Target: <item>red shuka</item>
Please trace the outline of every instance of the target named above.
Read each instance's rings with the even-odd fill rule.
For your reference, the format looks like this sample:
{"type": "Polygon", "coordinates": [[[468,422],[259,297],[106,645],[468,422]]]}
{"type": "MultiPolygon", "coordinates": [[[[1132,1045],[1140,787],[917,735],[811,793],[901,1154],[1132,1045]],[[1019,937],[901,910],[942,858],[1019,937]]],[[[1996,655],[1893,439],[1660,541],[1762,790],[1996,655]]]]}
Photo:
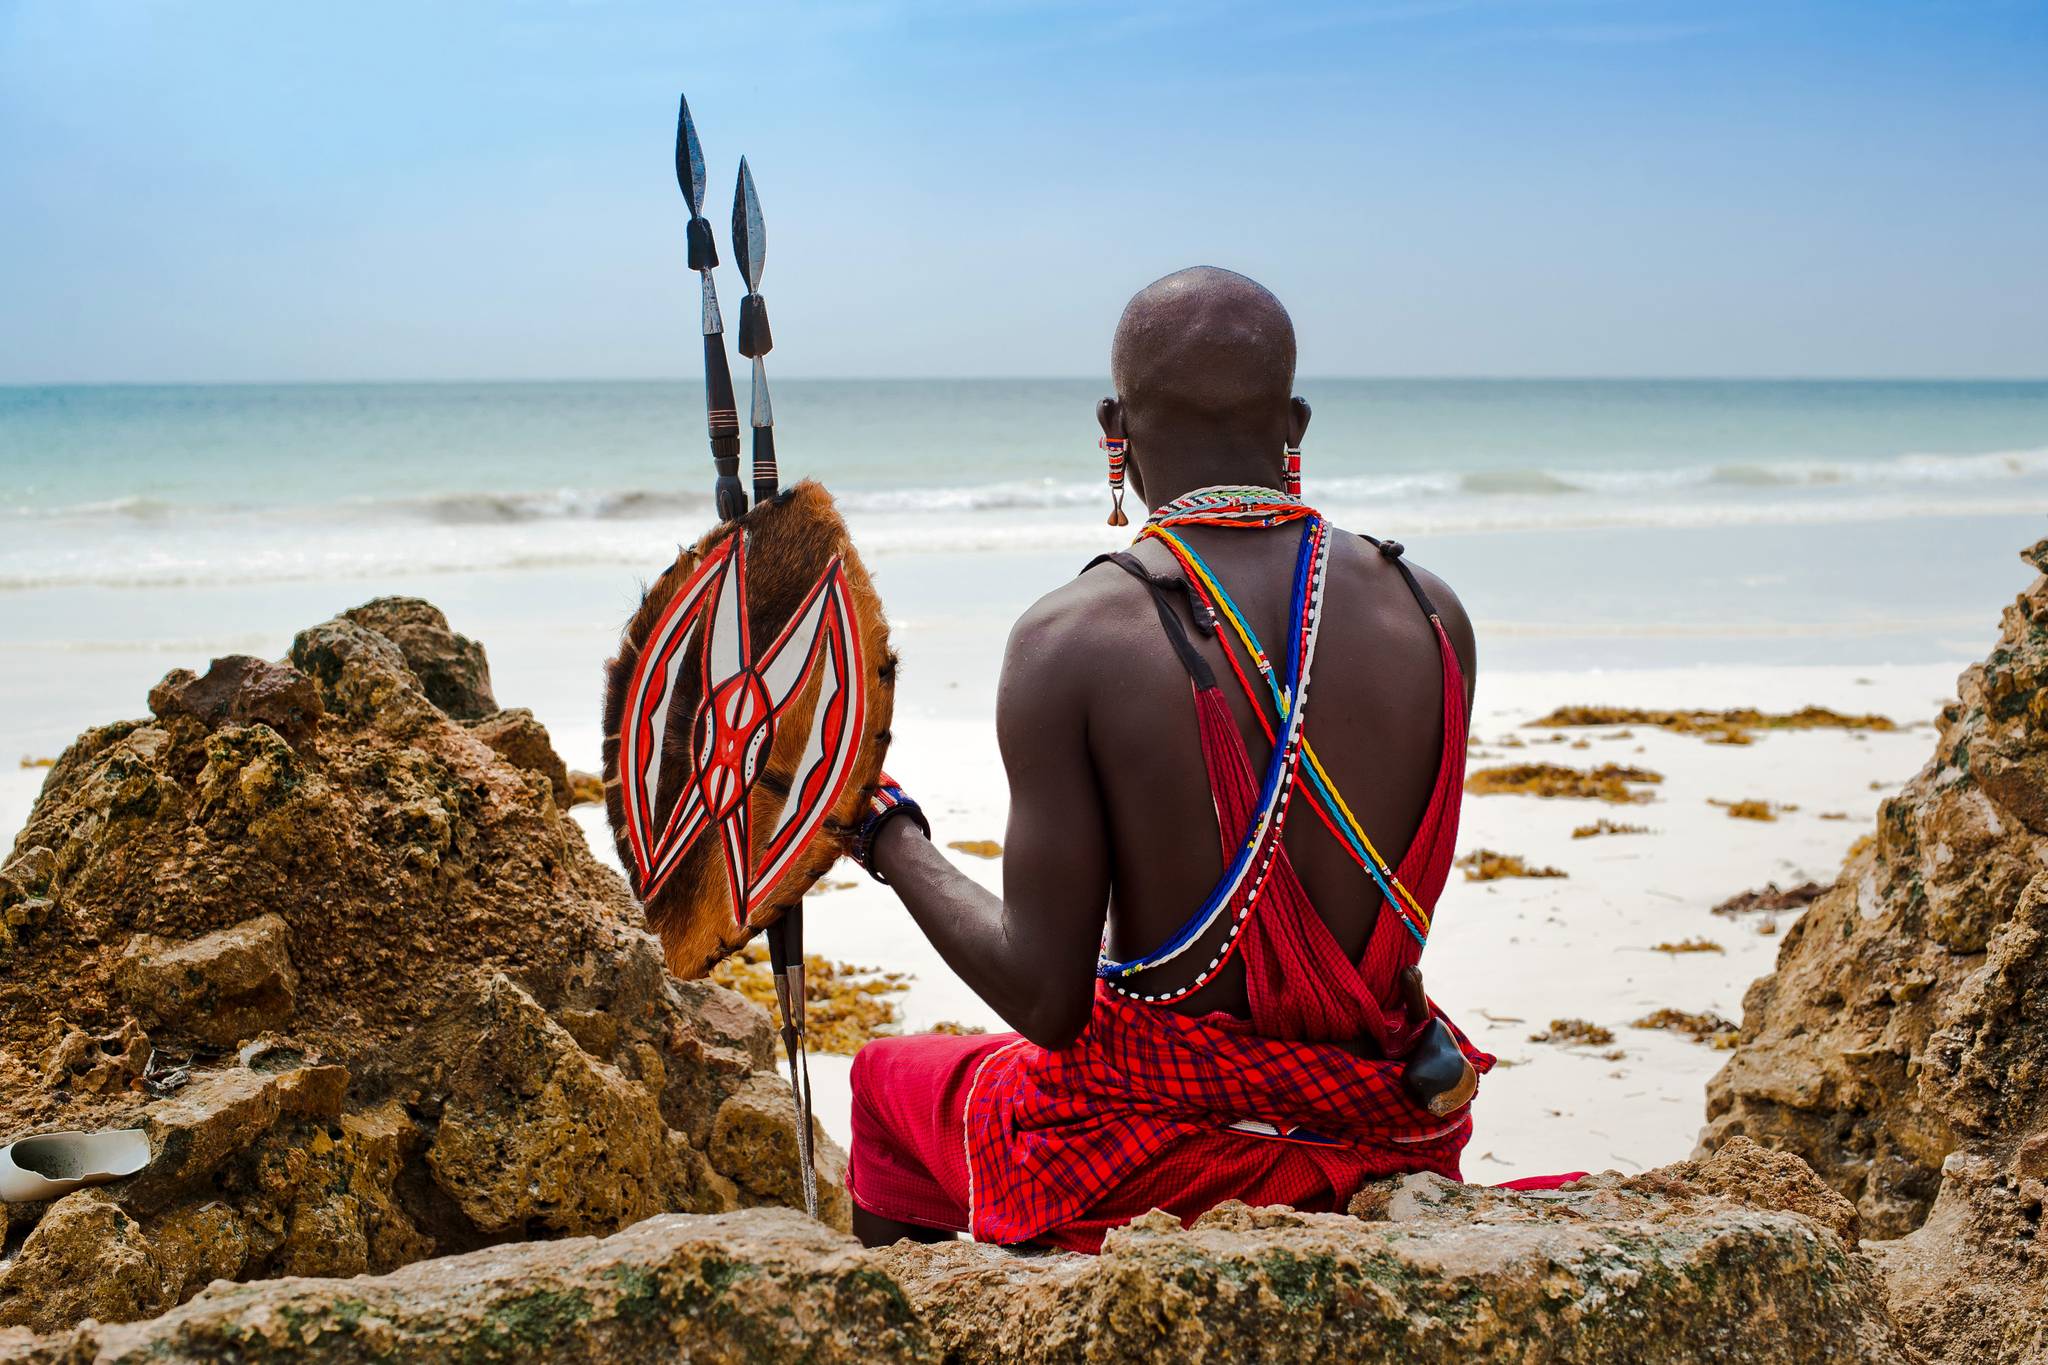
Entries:
{"type": "MultiPolygon", "coordinates": [[[[1091,1020],[1073,1045],[1049,1051],[1014,1034],[876,1039],[857,1054],[847,1185],[854,1202],[878,1215],[1003,1243],[1037,1240],[1080,1251],[1098,1251],[1105,1231],[1158,1207],[1188,1221],[1227,1199],[1324,1211],[1340,1207],[1368,1179],[1421,1170],[1459,1178],[1459,1155],[1471,1134],[1470,1109],[1439,1119],[1413,1101],[1400,1083],[1400,1062],[1357,1055],[1343,1045],[1358,1039],[1411,1040],[1426,1020],[1405,1018],[1395,981],[1422,950],[1385,901],[1361,962],[1352,963],[1315,912],[1282,847],[1239,940],[1252,1011],[1247,1021],[1222,1012],[1198,1017],[1137,1003],[1099,985],[1091,1020]]],[[[1448,878],[1456,838],[1468,726],[1461,665],[1432,611],[1442,668],[1443,740],[1435,787],[1396,875],[1431,912],[1448,878]]],[[[1257,776],[1219,688],[1195,688],[1203,754],[1219,816],[1219,841],[1227,865],[1256,814],[1257,776]]],[[[1482,1075],[1494,1062],[1452,1025],[1458,1044],[1482,1075]]]]}

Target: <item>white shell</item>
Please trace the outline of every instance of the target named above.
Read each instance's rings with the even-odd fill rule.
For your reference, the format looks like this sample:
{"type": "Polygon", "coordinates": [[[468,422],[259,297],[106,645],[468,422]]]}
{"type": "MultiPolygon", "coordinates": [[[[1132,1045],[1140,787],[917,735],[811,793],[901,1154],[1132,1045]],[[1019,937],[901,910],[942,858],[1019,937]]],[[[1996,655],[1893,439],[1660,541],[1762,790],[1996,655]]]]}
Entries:
{"type": "Polygon", "coordinates": [[[68,1132],[45,1134],[22,1139],[0,1148],[0,1202],[34,1202],[52,1199],[82,1187],[122,1179],[140,1172],[150,1163],[151,1151],[147,1133],[142,1128],[90,1132],[68,1132]]]}

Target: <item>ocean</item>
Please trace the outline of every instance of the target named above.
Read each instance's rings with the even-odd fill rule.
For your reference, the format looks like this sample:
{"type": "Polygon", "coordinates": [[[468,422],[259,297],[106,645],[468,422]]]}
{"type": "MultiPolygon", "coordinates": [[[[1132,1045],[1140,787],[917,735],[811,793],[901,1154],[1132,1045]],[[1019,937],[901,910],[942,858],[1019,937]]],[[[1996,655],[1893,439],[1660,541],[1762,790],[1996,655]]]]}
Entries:
{"type": "MultiPolygon", "coordinates": [[[[710,523],[701,385],[673,382],[0,388],[0,647],[11,659],[0,682],[0,743],[47,751],[87,723],[132,711],[154,674],[231,650],[279,654],[295,629],[382,592],[416,592],[442,603],[460,628],[548,675],[564,709],[583,694],[642,583],[710,523]]],[[[1980,656],[2002,602],[2027,580],[2014,552],[2048,531],[2048,383],[1301,380],[1316,413],[1305,447],[1306,494],[1345,525],[1400,539],[1459,590],[1479,627],[1483,670],[1660,667],[1696,663],[1915,663],[1980,656]]],[[[985,676],[1016,611],[1122,537],[1102,525],[1107,503],[1091,413],[1100,381],[785,381],[773,388],[785,478],[819,477],[838,493],[898,626],[954,679],[985,676]]],[[[986,710],[980,684],[929,704],[986,710]]]]}
{"type": "MultiPolygon", "coordinates": [[[[0,591],[85,584],[128,586],[636,563],[700,529],[710,511],[701,390],[695,383],[643,383],[0,388],[0,591]]],[[[1448,534],[1876,523],[2048,511],[2048,384],[1304,380],[1316,413],[1305,455],[1310,493],[1331,510],[1409,540],[1448,534]]],[[[875,551],[1091,546],[1104,494],[1091,411],[1101,386],[1084,381],[787,381],[774,386],[786,477],[819,477],[836,490],[875,551]]]]}

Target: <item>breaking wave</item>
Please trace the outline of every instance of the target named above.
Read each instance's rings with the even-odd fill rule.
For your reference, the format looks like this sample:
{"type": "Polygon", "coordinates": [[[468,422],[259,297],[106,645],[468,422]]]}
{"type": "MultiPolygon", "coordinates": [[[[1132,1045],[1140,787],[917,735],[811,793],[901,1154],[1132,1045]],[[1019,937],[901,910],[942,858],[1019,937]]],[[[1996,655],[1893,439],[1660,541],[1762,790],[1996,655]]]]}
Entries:
{"type": "MultiPolygon", "coordinates": [[[[18,506],[0,511],[0,591],[63,586],[158,586],[616,566],[649,573],[710,522],[709,490],[566,489],[468,491],[262,505],[238,495],[209,505],[149,495],[55,507],[18,506]]],[[[1655,465],[1581,469],[1392,471],[1317,478],[1311,465],[1311,495],[1343,523],[1401,535],[1790,525],[2048,513],[2048,448],[1966,455],[1910,455],[1887,459],[1655,465]]],[[[1099,523],[1107,495],[1097,482],[1013,479],[974,485],[835,488],[865,554],[1097,551],[1121,539],[1099,523]]]]}

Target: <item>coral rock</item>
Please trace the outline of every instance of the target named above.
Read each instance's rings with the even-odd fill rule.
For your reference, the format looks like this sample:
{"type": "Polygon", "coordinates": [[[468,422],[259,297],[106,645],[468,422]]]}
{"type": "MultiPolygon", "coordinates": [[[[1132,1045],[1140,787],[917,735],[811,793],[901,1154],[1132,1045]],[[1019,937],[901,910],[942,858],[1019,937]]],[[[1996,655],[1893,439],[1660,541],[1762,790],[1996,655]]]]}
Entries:
{"type": "Polygon", "coordinates": [[[570,775],[565,763],[555,750],[547,730],[527,708],[509,708],[497,712],[471,726],[471,731],[501,757],[518,767],[539,774],[547,779],[553,799],[560,809],[566,810],[575,802],[570,775]]]}
{"type": "MultiPolygon", "coordinates": [[[[39,1131],[139,1126],[150,1131],[155,1159],[141,1175],[103,1187],[156,1261],[162,1302],[120,1292],[123,1260],[76,1263],[73,1286],[36,1319],[50,1327],[69,1310],[113,1318],[167,1307],[217,1278],[384,1273],[425,1257],[464,1253],[513,1237],[612,1231],[648,1215],[772,1201],[779,1177],[741,1167],[774,1144],[728,1144],[713,1156],[713,1132],[726,1101],[772,1071],[773,1026],[766,1013],[717,985],[673,981],[622,880],[593,857],[583,830],[560,809],[553,780],[493,750],[489,736],[547,742],[522,712],[496,723],[482,652],[423,603],[382,601],[299,632],[287,666],[226,661],[203,679],[176,673],[157,692],[156,716],[92,728],[55,760],[0,880],[0,1141],[39,1131]],[[270,700],[316,696],[320,722],[303,734],[270,700]]],[[[20,1247],[55,1205],[15,1205],[8,1247],[20,1247]]]]}
{"type": "Polygon", "coordinates": [[[153,714],[162,720],[187,715],[211,730],[226,722],[265,724],[295,749],[310,740],[325,712],[318,689],[311,679],[292,667],[236,654],[213,660],[206,675],[196,676],[186,669],[175,669],[151,690],[148,701],[153,714]]]}
{"type": "Polygon", "coordinates": [[[40,1331],[57,1331],[85,1317],[120,1322],[159,1313],[174,1301],[165,1289],[163,1267],[137,1222],[102,1190],[78,1190],[53,1202],[10,1263],[0,1263],[0,1327],[23,1326],[40,1331]]]}
{"type": "MultiPolygon", "coordinates": [[[[1784,938],[1775,972],[1749,988],[1741,1044],[1710,1086],[1705,1151],[1744,1137],[1801,1155],[1833,1187],[1856,1203],[1864,1236],[1897,1240],[1871,1246],[1886,1274],[1893,1308],[1921,1346],[1945,1360],[2032,1360],[2048,1354],[2048,1262],[2040,1251],[2048,1142],[2048,900],[2048,576],[2043,576],[2006,609],[1997,646],[1959,678],[1959,698],[1941,713],[1934,757],[1881,811],[1876,833],[1784,938]]],[[[2048,539],[2024,555],[2048,575],[2048,539]]]]}
{"type": "MultiPolygon", "coordinates": [[[[770,1074],[756,1074],[719,1108],[708,1150],[721,1169],[737,1171],[744,1200],[748,1204],[773,1203],[798,1206],[802,1204],[795,1101],[788,1083],[770,1074]]],[[[844,1190],[845,1157],[813,1117],[813,1137],[819,1192],[819,1217],[839,1230],[851,1230],[851,1206],[844,1190]]]]}
{"type": "Polygon", "coordinates": [[[231,1047],[268,1029],[283,1027],[293,1015],[298,979],[287,949],[288,927],[278,915],[267,914],[186,943],[174,944],[151,935],[138,935],[128,943],[115,974],[117,988],[140,1019],[215,1046],[231,1047]]]}
{"type": "Polygon", "coordinates": [[[118,1362],[351,1362],[372,1359],[421,1363],[538,1360],[574,1365],[644,1360],[735,1362],[802,1360],[828,1365],[898,1362],[937,1365],[941,1357],[932,1335],[894,1279],[847,1239],[789,1211],[760,1210],[710,1217],[675,1215],[653,1218],[605,1240],[582,1238],[509,1246],[421,1263],[377,1279],[295,1279],[215,1287],[153,1322],[113,1327],[88,1322],[66,1337],[0,1339],[0,1360],[16,1365],[63,1360],[118,1362]]]}
{"type": "Polygon", "coordinates": [[[386,637],[402,653],[406,668],[419,679],[427,698],[449,717],[464,721],[481,720],[497,711],[483,645],[453,631],[442,611],[420,598],[386,596],[345,612],[346,619],[386,637]]]}
{"type": "Polygon", "coordinates": [[[1912,1358],[1886,1314],[1873,1268],[1824,1229],[1795,1213],[1757,1210],[1711,1194],[1650,1190],[1612,1176],[1548,1197],[1512,1194],[1408,1176],[1381,1205],[1396,1217],[1381,1221],[1225,1204],[1186,1229],[1159,1211],[1109,1234],[1100,1258],[1060,1255],[1020,1256],[973,1243],[894,1248],[882,1255],[949,1351],[960,1361],[1229,1360],[1692,1362],[1704,1360],[1900,1361],[1912,1358]]]}
{"type": "Polygon", "coordinates": [[[453,1075],[426,1160],[437,1183],[485,1233],[584,1233],[613,1230],[665,1210],[714,1211],[734,1207],[731,1185],[662,1120],[656,1095],[588,1054],[518,986],[502,975],[491,980],[475,1019],[473,1047],[453,1075]]]}

